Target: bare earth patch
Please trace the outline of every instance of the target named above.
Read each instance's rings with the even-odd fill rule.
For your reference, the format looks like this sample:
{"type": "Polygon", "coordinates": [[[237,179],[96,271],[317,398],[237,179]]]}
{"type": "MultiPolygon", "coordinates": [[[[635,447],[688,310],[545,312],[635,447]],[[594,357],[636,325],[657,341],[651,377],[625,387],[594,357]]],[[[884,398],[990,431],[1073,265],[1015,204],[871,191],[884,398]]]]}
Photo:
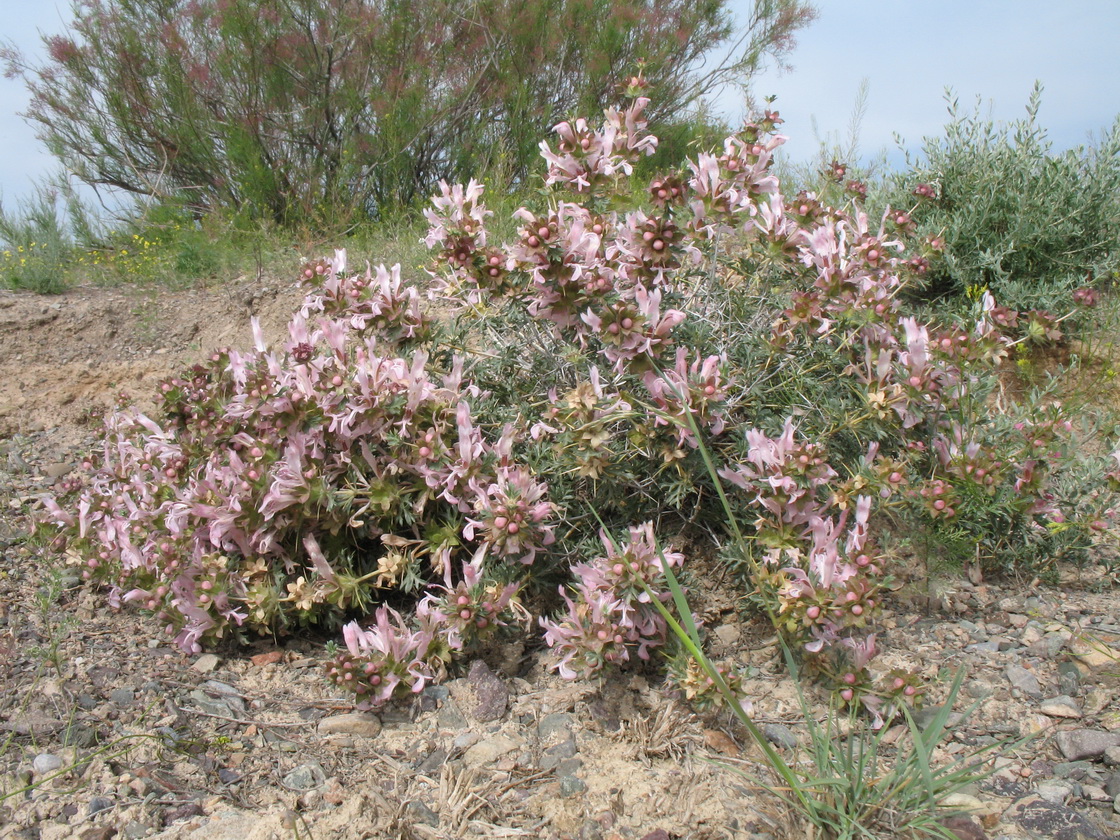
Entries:
{"type": "MultiPolygon", "coordinates": [[[[162,644],[156,623],[133,612],[111,613],[102,594],[82,585],[75,568],[28,537],[40,497],[75,464],[100,429],[93,415],[111,410],[122,390],[149,406],[157,383],[221,345],[250,345],[249,316],[258,315],[267,339],[279,339],[302,294],[287,283],[243,280],[189,291],[81,288],[54,299],[0,291],[0,793],[0,838],[137,838],[261,840],[268,838],[531,837],[618,840],[625,838],[801,838],[806,832],[750,780],[767,777],[758,752],[725,714],[696,715],[666,692],[654,671],[631,670],[594,683],[566,683],[550,672],[547,654],[531,646],[498,648],[402,707],[361,715],[322,678],[322,639],[262,639],[247,649],[191,658],[162,644]]],[[[1120,602],[1116,591],[1094,592],[1090,575],[1057,589],[951,583],[933,595],[898,600],[885,615],[880,668],[911,667],[933,681],[931,705],[943,695],[947,675],[966,667],[965,700],[981,703],[938,752],[947,761],[993,739],[1039,731],[1041,735],[1003,758],[1000,771],[957,803],[972,814],[960,837],[1109,838],[1120,836],[1120,602]]],[[[806,744],[801,707],[764,628],[741,620],[732,599],[716,583],[696,600],[711,629],[713,653],[751,667],[747,685],[758,719],[777,742],[806,744]]]]}

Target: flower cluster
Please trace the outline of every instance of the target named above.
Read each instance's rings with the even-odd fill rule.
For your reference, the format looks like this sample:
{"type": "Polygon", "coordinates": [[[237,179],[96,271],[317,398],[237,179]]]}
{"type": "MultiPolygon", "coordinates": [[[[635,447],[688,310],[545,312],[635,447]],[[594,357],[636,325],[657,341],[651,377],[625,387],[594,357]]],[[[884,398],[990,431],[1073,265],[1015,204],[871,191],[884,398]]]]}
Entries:
{"type": "Polygon", "coordinates": [[[112,587],[114,603],[135,602],[156,613],[182,648],[191,652],[239,627],[274,633],[292,624],[337,624],[351,611],[365,607],[378,589],[413,590],[443,577],[455,552],[469,551],[483,563],[529,563],[553,539],[545,487],[513,459],[514,431],[491,443],[473,421],[469,400],[478,390],[464,386],[459,362],[439,378],[428,371],[426,353],[397,354],[424,339],[430,327],[414,289],[403,286],[397,267],[347,273],[343,252],[301,270],[310,288],[281,351],[269,350],[255,325],[255,350],[214,352],[209,362],[161,384],[164,423],[127,409],[109,418],[104,442],[82,487],[73,493],[67,507],[48,503],[75,553],[85,558],[86,574],[112,587]]]}
{"type": "Polygon", "coordinates": [[[654,538],[652,522],[630,529],[630,541],[618,548],[605,532],[602,536],[607,553],[589,562],[573,565],[575,599],[561,588],[567,611],[555,620],[541,618],[545,641],[558,657],[555,667],[564,678],[589,677],[598,673],[607,665],[628,662],[633,652],[642,660],[649,659],[649,650],[665,643],[666,625],[660,614],[652,605],[652,597],[668,600],[669,594],[664,591],[664,565],[679,566],[684,562],[682,553],[660,551],[654,538]]]}

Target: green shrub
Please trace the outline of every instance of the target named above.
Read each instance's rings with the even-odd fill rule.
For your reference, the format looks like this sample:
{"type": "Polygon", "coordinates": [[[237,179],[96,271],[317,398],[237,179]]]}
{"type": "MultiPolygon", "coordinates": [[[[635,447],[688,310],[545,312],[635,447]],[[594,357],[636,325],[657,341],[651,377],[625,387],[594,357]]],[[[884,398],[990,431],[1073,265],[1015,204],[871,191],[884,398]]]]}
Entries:
{"type": "Polygon", "coordinates": [[[962,301],[971,287],[989,288],[999,304],[1018,310],[1048,310],[1059,314],[1071,308],[1071,291],[1106,279],[1117,267],[1120,256],[1120,121],[1096,145],[1055,153],[1044,128],[1037,123],[1042,89],[1037,84],[1029,99],[1026,116],[1006,126],[980,116],[979,103],[972,113],[963,112],[955,98],[949,100],[950,119],[943,136],[926,138],[921,156],[907,161],[908,169],[897,177],[888,198],[895,209],[908,209],[919,234],[944,239],[944,258],[934,262],[914,293],[925,299],[948,298],[962,301]]]}

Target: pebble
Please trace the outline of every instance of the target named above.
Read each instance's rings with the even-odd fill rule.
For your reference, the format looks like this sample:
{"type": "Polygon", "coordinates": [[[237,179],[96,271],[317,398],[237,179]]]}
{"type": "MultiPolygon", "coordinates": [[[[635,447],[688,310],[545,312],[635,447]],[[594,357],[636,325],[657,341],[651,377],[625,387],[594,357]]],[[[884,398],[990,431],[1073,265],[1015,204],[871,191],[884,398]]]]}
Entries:
{"type": "Polygon", "coordinates": [[[1041,686],[1036,675],[1019,665],[1011,664],[1005,670],[1005,676],[1014,688],[1018,688],[1025,694],[1033,699],[1040,700],[1042,696],[1041,686]]]}
{"type": "Polygon", "coordinates": [[[538,738],[544,743],[555,739],[566,740],[571,737],[571,729],[575,719],[569,713],[552,713],[541,718],[537,725],[538,738]]]}
{"type": "Polygon", "coordinates": [[[36,756],[32,763],[32,769],[35,775],[39,777],[52,773],[62,768],[64,764],[63,759],[56,755],[48,753],[44,753],[36,756]]]}
{"type": "Polygon", "coordinates": [[[483,660],[477,659],[470,664],[467,680],[477,700],[477,705],[469,711],[473,718],[480,722],[489,722],[499,720],[505,713],[508,705],[509,693],[505,683],[495,675],[483,660]]]}
{"type": "Polygon", "coordinates": [[[788,726],[778,723],[770,723],[762,725],[761,729],[764,735],[771,743],[790,749],[796,748],[798,744],[798,740],[796,735],[788,726]]]}
{"type": "Polygon", "coordinates": [[[567,797],[572,797],[584,792],[586,788],[584,781],[575,776],[565,776],[560,779],[560,791],[562,796],[567,797]]]}
{"type": "Polygon", "coordinates": [[[1082,711],[1075,701],[1073,701],[1069,696],[1064,695],[1041,702],[1040,710],[1043,714],[1053,717],[1072,719],[1077,719],[1082,717],[1082,711]]]}
{"type": "Polygon", "coordinates": [[[309,762],[294,769],[283,777],[282,784],[290,790],[305,791],[319,787],[326,783],[326,775],[318,762],[309,762]]]}
{"type": "Polygon", "coordinates": [[[438,828],[440,821],[439,815],[424,803],[418,800],[411,800],[405,807],[405,813],[415,821],[434,828],[438,828]]]}
{"type": "Polygon", "coordinates": [[[1064,757],[1068,760],[1076,760],[1101,756],[1110,747],[1120,746],[1120,734],[1087,729],[1058,731],[1053,739],[1064,757]]]}
{"type": "Polygon", "coordinates": [[[373,738],[379,735],[382,729],[382,722],[376,715],[368,713],[347,713],[324,718],[318,722],[317,730],[320,735],[353,735],[368,738],[373,738]]]}
{"type": "Polygon", "coordinates": [[[208,673],[213,671],[217,668],[221,661],[219,657],[213,654],[208,653],[202,655],[195,661],[191,667],[195,670],[201,673],[208,673]]]}
{"type": "Polygon", "coordinates": [[[464,764],[469,767],[476,767],[491,763],[502,756],[519,749],[522,745],[520,741],[500,733],[477,742],[469,747],[463,755],[464,764]]]}
{"type": "Polygon", "coordinates": [[[113,802],[107,797],[92,797],[88,805],[88,813],[91,817],[96,814],[109,809],[113,807],[113,802]]]}

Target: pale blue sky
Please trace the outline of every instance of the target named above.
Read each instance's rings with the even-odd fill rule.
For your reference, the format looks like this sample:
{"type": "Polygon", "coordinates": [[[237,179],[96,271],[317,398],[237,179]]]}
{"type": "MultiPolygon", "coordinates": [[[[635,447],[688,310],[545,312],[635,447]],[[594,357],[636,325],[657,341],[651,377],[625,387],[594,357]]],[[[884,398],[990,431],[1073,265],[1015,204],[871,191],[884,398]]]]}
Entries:
{"type": "MultiPolygon", "coordinates": [[[[791,73],[767,72],[755,85],[758,96],[775,93],[790,141],[785,150],[793,161],[814,156],[813,117],[822,135],[845,136],[862,79],[868,79],[867,108],[860,134],[860,148],[865,157],[895,146],[891,135],[900,133],[914,149],[925,135],[938,134],[945,120],[944,87],[953,86],[963,105],[971,107],[977,95],[991,105],[994,118],[1008,121],[1021,115],[1035,78],[1046,86],[1040,118],[1058,149],[1075,145],[1108,128],[1120,111],[1120,0],[818,0],[820,18],[800,35],[791,73]]],[[[52,160],[16,113],[26,107],[26,95],[19,81],[0,78],[0,192],[7,207],[31,191],[34,179],[52,171],[52,160]]],[[[69,15],[69,2],[0,0],[0,10],[7,12],[3,37],[24,45],[38,45],[37,32],[59,33],[69,15]]],[[[719,104],[733,116],[740,102],[732,91],[719,104]]],[[[731,0],[732,7],[742,6],[747,0],[731,0]]]]}

